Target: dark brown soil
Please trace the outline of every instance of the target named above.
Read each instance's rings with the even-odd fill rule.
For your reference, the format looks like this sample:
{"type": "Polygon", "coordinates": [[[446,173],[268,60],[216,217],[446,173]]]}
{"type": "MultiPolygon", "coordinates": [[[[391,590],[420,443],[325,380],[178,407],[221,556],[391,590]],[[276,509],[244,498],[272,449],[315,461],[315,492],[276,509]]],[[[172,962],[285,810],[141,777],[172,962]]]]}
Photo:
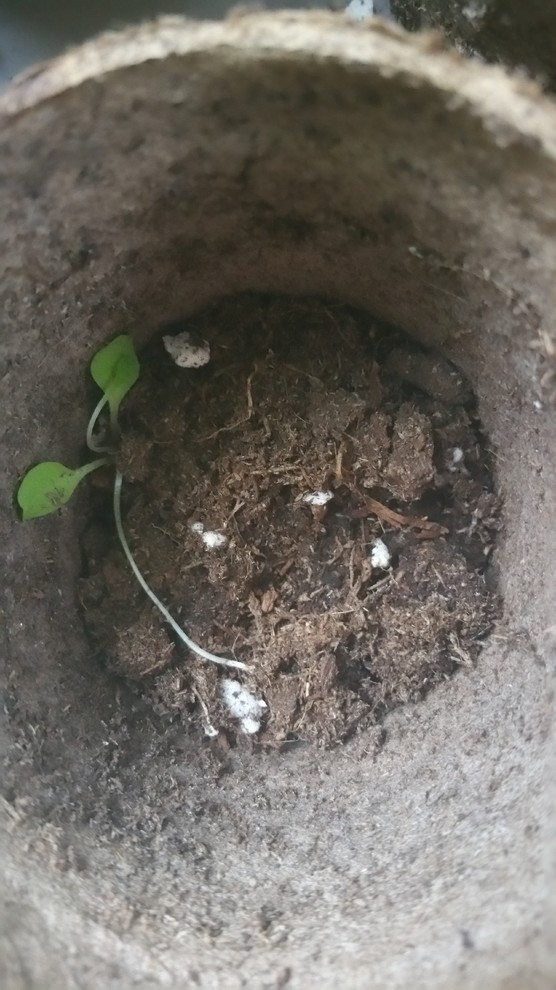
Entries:
{"type": "Polygon", "coordinates": [[[142,354],[142,378],[126,401],[119,463],[124,473],[124,524],[134,555],[149,584],[195,641],[210,651],[248,663],[248,672],[229,672],[196,658],[177,641],[133,578],[115,536],[107,476],[94,496],[92,521],[83,537],[85,571],[80,596],[88,629],[107,667],[142,684],[156,711],[175,712],[221,730],[218,745],[232,745],[239,726],[222,702],[222,678],[235,677],[267,704],[257,741],[276,746],[304,740],[331,745],[374,723],[397,704],[414,701],[461,666],[471,667],[498,611],[490,560],[497,529],[498,502],[469,384],[454,367],[394,331],[347,307],[321,301],[249,296],[226,300],[186,325],[211,343],[211,362],[203,368],[177,369],[158,340],[142,354]],[[192,523],[225,535],[227,545],[209,550],[192,523]],[[372,566],[375,540],[382,539],[391,556],[388,566],[372,566]],[[323,506],[309,506],[304,497],[319,490],[334,496],[323,506]]]}

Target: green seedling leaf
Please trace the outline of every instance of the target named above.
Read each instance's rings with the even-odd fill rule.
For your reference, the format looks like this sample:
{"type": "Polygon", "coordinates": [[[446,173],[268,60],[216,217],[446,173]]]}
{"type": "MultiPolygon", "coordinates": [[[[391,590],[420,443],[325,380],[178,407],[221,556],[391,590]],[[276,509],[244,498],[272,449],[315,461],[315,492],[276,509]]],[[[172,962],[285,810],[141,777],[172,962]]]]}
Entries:
{"type": "Polygon", "coordinates": [[[33,468],[24,476],[17,493],[17,500],[22,512],[23,521],[46,515],[55,511],[67,502],[82,479],[93,470],[107,463],[107,459],[102,458],[75,470],[65,467],[62,463],[47,461],[39,464],[33,468]]]}
{"type": "Polygon", "coordinates": [[[92,360],[90,368],[92,377],[98,386],[103,390],[109,404],[112,423],[116,425],[119,407],[123,398],[139,378],[140,366],[131,338],[126,335],[120,335],[96,353],[92,360]]]}

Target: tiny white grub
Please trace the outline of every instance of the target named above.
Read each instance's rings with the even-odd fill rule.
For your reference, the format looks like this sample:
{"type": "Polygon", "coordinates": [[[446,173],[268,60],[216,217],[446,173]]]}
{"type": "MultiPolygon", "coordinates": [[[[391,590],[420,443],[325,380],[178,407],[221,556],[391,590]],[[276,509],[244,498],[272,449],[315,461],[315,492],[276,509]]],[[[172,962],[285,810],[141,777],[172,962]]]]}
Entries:
{"type": "Polygon", "coordinates": [[[211,358],[210,349],[210,344],[204,340],[199,343],[195,343],[189,330],[176,335],[167,335],[163,337],[163,343],[166,350],[177,366],[184,368],[197,368],[205,365],[209,363],[211,358]]]}
{"type": "Polygon", "coordinates": [[[332,492],[328,491],[314,491],[314,492],[305,494],[303,497],[303,501],[307,504],[313,506],[324,506],[334,497],[332,492]]]}
{"type": "Polygon", "coordinates": [[[373,543],[371,551],[371,563],[374,568],[379,569],[386,569],[390,566],[391,560],[391,555],[389,549],[381,538],[377,538],[373,543]]]}
{"type": "Polygon", "coordinates": [[[355,22],[364,22],[370,20],[374,14],[374,0],[350,0],[345,9],[345,15],[351,20],[355,22]]]}
{"type": "Polygon", "coordinates": [[[221,548],[227,545],[228,539],[224,534],[216,531],[205,531],[200,534],[203,542],[208,550],[217,549],[221,548]]]}
{"type": "Polygon", "coordinates": [[[190,527],[191,531],[198,535],[203,534],[204,530],[204,524],[199,521],[191,523],[190,527]]]}
{"type": "Polygon", "coordinates": [[[204,731],[206,736],[210,738],[216,738],[219,734],[219,730],[214,727],[210,722],[209,722],[204,725],[204,731]]]}
{"type": "Polygon", "coordinates": [[[231,716],[239,720],[243,733],[250,735],[255,734],[260,728],[262,712],[268,708],[263,700],[257,698],[244,686],[232,678],[222,678],[220,684],[221,696],[231,716]]]}
{"type": "Polygon", "coordinates": [[[452,464],[456,465],[462,462],[464,458],[464,451],[459,447],[454,447],[452,451],[452,464]]]}

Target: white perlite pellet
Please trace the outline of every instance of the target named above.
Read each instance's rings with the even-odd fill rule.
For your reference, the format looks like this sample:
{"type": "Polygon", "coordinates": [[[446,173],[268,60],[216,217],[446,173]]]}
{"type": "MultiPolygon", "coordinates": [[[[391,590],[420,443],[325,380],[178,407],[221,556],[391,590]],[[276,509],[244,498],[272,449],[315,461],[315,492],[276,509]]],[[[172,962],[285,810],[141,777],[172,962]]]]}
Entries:
{"type": "Polygon", "coordinates": [[[305,494],[303,497],[303,501],[307,504],[313,506],[324,506],[334,497],[332,492],[328,491],[314,491],[314,492],[305,494]]]}
{"type": "Polygon", "coordinates": [[[244,686],[232,678],[222,678],[220,682],[220,688],[222,699],[232,717],[238,719],[244,734],[255,734],[260,728],[262,712],[268,708],[263,700],[255,698],[253,694],[244,686]]]}
{"type": "Polygon", "coordinates": [[[193,342],[191,333],[188,330],[176,335],[167,335],[163,337],[163,342],[165,349],[179,367],[184,368],[197,368],[206,365],[210,360],[211,354],[210,349],[210,345],[206,340],[198,344],[193,342]]]}
{"type": "Polygon", "coordinates": [[[371,563],[374,568],[381,569],[386,569],[389,567],[391,560],[391,555],[388,548],[382,539],[378,538],[373,543],[371,551],[371,563]]]}
{"type": "Polygon", "coordinates": [[[204,523],[197,521],[190,524],[190,530],[200,537],[208,550],[222,548],[228,544],[228,537],[224,534],[217,531],[205,530],[204,523]]]}
{"type": "Polygon", "coordinates": [[[226,546],[228,542],[228,538],[222,533],[215,531],[206,531],[201,534],[201,538],[207,549],[217,549],[226,546]]]}

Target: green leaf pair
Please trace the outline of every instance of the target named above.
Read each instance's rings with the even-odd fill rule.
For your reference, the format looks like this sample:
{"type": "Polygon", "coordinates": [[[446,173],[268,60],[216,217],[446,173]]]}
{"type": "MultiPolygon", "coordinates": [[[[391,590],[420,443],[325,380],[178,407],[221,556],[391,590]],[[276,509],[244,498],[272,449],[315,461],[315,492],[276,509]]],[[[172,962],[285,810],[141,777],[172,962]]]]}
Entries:
{"type": "MultiPolygon", "coordinates": [[[[101,458],[76,469],[71,469],[58,462],[52,461],[42,462],[26,473],[18,489],[17,500],[22,512],[22,519],[27,520],[43,516],[55,511],[67,502],[82,479],[96,469],[109,463],[109,458],[101,458]]],[[[121,401],[138,379],[140,371],[139,362],[130,337],[122,334],[95,354],[91,363],[91,375],[103,392],[110,409],[110,417],[113,428],[117,428],[117,419],[121,401]]]]}

